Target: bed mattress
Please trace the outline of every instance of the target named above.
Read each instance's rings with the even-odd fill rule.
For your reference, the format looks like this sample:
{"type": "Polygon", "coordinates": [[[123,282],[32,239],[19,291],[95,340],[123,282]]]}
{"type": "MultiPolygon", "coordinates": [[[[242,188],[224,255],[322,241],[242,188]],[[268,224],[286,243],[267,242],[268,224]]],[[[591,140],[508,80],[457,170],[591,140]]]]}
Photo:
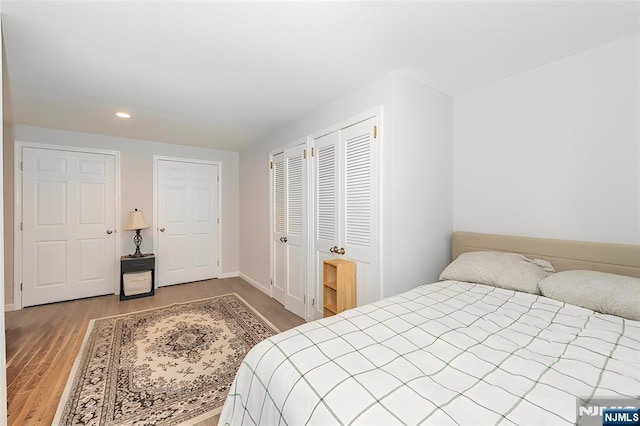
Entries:
{"type": "Polygon", "coordinates": [[[576,396],[585,399],[602,396],[636,397],[640,392],[640,322],[602,314],[540,296],[476,284],[453,281],[444,281],[419,287],[411,291],[328,318],[305,324],[261,342],[251,350],[240,367],[221,414],[220,423],[237,425],[368,424],[573,424],[576,420],[576,396]]]}

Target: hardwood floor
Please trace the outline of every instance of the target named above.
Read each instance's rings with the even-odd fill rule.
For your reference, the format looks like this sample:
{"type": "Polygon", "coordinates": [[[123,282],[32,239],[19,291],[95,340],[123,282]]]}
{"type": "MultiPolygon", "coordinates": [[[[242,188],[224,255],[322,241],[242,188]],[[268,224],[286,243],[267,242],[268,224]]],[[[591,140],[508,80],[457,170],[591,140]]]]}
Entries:
{"type": "Polygon", "coordinates": [[[27,308],[6,313],[7,375],[8,425],[28,425],[51,424],[71,369],[82,343],[89,321],[93,319],[157,307],[235,292],[239,295],[279,329],[283,331],[303,323],[303,319],[288,311],[280,304],[240,278],[229,278],[177,285],[158,289],[155,296],[119,302],[118,296],[112,295],[27,308]]]}

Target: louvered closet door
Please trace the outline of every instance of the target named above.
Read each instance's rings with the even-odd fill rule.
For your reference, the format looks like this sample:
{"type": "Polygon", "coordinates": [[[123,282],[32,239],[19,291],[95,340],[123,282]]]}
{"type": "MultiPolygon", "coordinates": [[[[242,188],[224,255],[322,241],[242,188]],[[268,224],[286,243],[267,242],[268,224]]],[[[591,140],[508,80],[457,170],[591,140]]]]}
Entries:
{"type": "Polygon", "coordinates": [[[286,150],[282,153],[273,157],[273,174],[274,216],[273,233],[274,273],[273,296],[284,304],[285,308],[306,319],[305,297],[307,284],[306,276],[307,266],[305,251],[307,246],[305,234],[307,225],[307,170],[304,145],[300,145],[286,150]]]}
{"type": "MultiPolygon", "coordinates": [[[[315,197],[314,204],[314,218],[315,224],[313,257],[314,271],[314,285],[317,311],[322,309],[322,287],[323,261],[329,259],[336,258],[337,255],[331,252],[331,248],[339,243],[340,234],[339,211],[339,160],[340,156],[339,141],[340,133],[337,131],[314,140],[315,197]]],[[[316,317],[323,315],[316,312],[316,317]]]]}
{"type": "Polygon", "coordinates": [[[356,263],[356,301],[359,306],[379,299],[377,268],[377,231],[377,198],[378,194],[377,181],[377,161],[374,137],[374,128],[377,124],[377,118],[372,118],[341,130],[340,138],[343,166],[341,185],[343,195],[340,211],[341,224],[342,230],[340,239],[341,243],[340,247],[345,249],[344,257],[356,263]]]}
{"type": "Polygon", "coordinates": [[[273,228],[272,243],[273,263],[273,280],[271,289],[272,297],[284,305],[284,293],[286,285],[286,279],[287,275],[286,246],[281,238],[284,239],[286,231],[285,179],[285,168],[284,153],[280,153],[272,157],[272,174],[271,178],[272,188],[273,228]]]}
{"type": "MultiPolygon", "coordinates": [[[[313,259],[314,265],[314,284],[316,300],[322,300],[322,264],[324,260],[339,257],[351,260],[356,263],[356,304],[361,305],[378,300],[377,253],[377,182],[377,166],[376,147],[374,141],[374,128],[377,124],[377,118],[373,117],[314,140],[315,155],[314,159],[315,179],[314,185],[315,195],[314,206],[315,216],[313,259]]],[[[321,315],[321,311],[316,310],[316,316],[321,315]]]]}

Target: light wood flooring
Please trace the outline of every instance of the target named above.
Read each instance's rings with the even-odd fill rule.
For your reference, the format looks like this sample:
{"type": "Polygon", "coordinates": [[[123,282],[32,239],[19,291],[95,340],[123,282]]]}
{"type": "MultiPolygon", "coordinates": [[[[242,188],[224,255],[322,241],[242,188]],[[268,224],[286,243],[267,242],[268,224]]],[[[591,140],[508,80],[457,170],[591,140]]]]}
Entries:
{"type": "MultiPolygon", "coordinates": [[[[51,425],[72,366],[81,346],[89,321],[93,319],[147,309],[235,292],[257,310],[281,331],[286,330],[303,323],[302,319],[288,311],[280,304],[240,278],[226,278],[159,288],[154,296],[119,302],[118,296],[112,295],[26,308],[6,313],[7,375],[8,425],[51,425]]],[[[216,418],[202,424],[216,424],[216,418]]]]}

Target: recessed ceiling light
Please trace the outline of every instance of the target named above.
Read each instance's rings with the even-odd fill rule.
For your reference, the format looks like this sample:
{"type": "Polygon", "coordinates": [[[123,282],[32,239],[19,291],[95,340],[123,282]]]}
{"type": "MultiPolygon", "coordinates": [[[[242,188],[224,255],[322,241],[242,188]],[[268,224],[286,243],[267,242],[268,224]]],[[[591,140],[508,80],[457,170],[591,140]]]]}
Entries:
{"type": "Polygon", "coordinates": [[[114,113],[114,115],[120,118],[127,119],[133,118],[132,117],[132,115],[126,112],[123,112],[122,111],[114,113]]]}

